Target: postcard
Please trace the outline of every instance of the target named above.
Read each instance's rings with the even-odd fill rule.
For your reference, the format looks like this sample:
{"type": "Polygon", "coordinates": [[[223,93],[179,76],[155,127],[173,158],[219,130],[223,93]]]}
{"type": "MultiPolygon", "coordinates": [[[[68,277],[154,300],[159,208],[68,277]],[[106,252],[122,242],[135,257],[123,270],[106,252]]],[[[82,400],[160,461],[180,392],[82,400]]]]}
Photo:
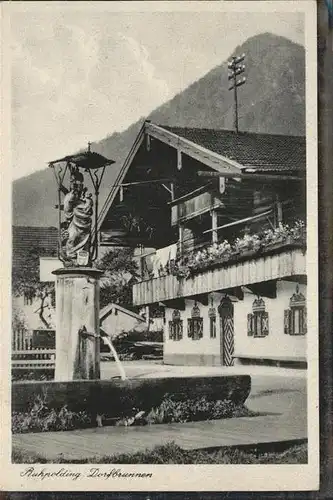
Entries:
{"type": "Polygon", "coordinates": [[[118,2],[6,2],[2,3],[3,79],[3,116],[2,232],[7,235],[2,248],[2,425],[1,488],[6,491],[302,491],[319,489],[317,158],[317,74],[316,3],[312,1],[223,2],[118,2]]]}

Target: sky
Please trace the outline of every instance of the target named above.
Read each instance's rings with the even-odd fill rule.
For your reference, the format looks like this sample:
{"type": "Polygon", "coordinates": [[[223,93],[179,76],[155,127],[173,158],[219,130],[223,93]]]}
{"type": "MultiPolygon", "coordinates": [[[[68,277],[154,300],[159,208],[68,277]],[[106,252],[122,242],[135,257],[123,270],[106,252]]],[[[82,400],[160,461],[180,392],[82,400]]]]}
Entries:
{"type": "Polygon", "coordinates": [[[37,9],[11,13],[11,49],[12,106],[12,175],[14,179],[30,174],[47,166],[47,162],[85,147],[89,141],[97,141],[117,131],[121,131],[165,102],[212,69],[226,60],[236,47],[252,36],[265,32],[277,34],[304,45],[304,32],[303,13],[282,13],[224,12],[220,11],[188,12],[176,11],[156,12],[138,7],[136,11],[104,11],[93,9],[77,10],[63,6],[57,9],[37,9]]]}

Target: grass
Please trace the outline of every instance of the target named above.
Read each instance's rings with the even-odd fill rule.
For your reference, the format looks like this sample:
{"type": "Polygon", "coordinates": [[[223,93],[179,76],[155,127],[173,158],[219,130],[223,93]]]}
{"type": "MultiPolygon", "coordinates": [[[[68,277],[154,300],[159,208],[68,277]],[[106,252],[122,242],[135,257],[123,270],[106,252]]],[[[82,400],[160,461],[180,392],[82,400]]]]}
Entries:
{"type": "Polygon", "coordinates": [[[87,463],[102,464],[306,464],[308,459],[307,444],[301,444],[292,446],[282,451],[274,451],[263,452],[259,450],[246,451],[235,448],[222,448],[216,451],[185,450],[172,442],[165,445],[141,452],[122,454],[79,460],[68,460],[61,458],[56,461],[50,461],[38,455],[22,451],[18,449],[13,448],[12,459],[12,463],[70,463],[83,464],[87,463]]]}

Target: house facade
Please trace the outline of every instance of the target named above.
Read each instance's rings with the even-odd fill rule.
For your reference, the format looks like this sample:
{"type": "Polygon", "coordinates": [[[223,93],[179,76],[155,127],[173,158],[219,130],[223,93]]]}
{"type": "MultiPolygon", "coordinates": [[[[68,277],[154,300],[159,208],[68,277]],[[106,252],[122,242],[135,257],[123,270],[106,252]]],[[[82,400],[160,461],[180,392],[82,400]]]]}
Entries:
{"type": "Polygon", "coordinates": [[[132,245],[141,249],[139,257],[141,278],[133,287],[133,304],[140,307],[163,309],[164,339],[164,363],[176,364],[232,366],[237,363],[262,363],[282,365],[306,366],[307,327],[306,314],[306,158],[304,137],[243,133],[221,130],[168,127],[145,122],[102,209],[99,221],[100,245],[105,246],[132,245]]]}
{"type": "Polygon", "coordinates": [[[37,292],[38,284],[48,285],[52,290],[54,279],[50,271],[57,268],[62,264],[54,256],[57,252],[58,230],[53,227],[38,227],[14,226],[12,233],[12,267],[13,291],[12,295],[13,341],[13,349],[23,349],[32,343],[32,330],[45,329],[55,329],[55,312],[54,293],[46,294],[42,299],[41,294],[37,292]]]}

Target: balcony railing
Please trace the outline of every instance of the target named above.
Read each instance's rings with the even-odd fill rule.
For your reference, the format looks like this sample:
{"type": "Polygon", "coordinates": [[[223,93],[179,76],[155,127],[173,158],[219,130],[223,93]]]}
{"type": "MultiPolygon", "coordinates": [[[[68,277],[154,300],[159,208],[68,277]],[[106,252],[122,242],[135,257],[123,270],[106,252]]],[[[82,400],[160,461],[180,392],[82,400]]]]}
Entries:
{"type": "Polygon", "coordinates": [[[190,297],[206,293],[268,281],[306,274],[306,266],[305,245],[299,241],[288,240],[281,243],[275,243],[257,252],[253,251],[241,252],[237,255],[233,255],[229,260],[216,260],[205,267],[183,276],[170,273],[160,277],[148,279],[133,286],[133,305],[143,305],[166,301],[182,297],[190,297]]]}

